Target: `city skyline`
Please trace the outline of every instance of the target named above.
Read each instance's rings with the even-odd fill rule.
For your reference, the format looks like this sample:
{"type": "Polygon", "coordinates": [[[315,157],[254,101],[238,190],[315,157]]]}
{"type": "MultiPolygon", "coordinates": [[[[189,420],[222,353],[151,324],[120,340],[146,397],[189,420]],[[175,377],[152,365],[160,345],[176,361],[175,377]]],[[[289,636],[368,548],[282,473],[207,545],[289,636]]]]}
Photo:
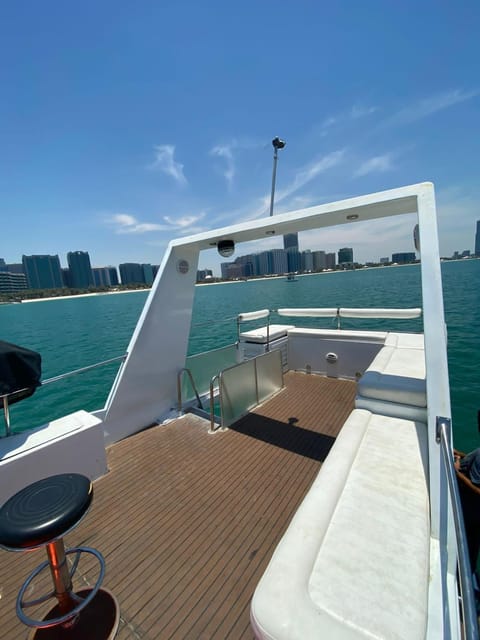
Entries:
{"type": "MultiPolygon", "coordinates": [[[[0,251],[10,264],[22,254],[66,254],[74,237],[78,247],[87,247],[96,264],[159,263],[170,239],[268,215],[273,161],[272,138],[278,135],[287,142],[278,157],[274,214],[429,180],[435,183],[441,254],[452,255],[455,250],[471,249],[471,227],[479,216],[480,190],[477,173],[480,139],[471,133],[477,129],[480,88],[477,71],[480,43],[476,28],[480,14],[480,3],[419,3],[359,4],[283,3],[247,1],[235,8],[214,0],[204,5],[188,1],[119,7],[111,0],[90,7],[70,4],[32,5],[26,13],[19,3],[10,3],[0,27],[3,99],[0,104],[0,210],[3,237],[9,238],[0,251]],[[86,36],[96,46],[85,51],[86,36]]],[[[411,248],[409,235],[391,225],[382,233],[381,254],[373,248],[375,238],[367,233],[354,247],[360,262],[411,248]]],[[[331,250],[355,241],[317,235],[312,245],[331,250]]],[[[198,266],[219,268],[216,256],[198,266]]]]}

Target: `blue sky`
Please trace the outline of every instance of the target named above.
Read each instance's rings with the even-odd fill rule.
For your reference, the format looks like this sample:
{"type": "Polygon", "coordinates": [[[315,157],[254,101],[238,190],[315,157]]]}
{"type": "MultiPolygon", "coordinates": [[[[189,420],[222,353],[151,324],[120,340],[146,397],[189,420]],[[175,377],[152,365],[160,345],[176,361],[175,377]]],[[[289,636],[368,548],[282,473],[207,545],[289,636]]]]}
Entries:
{"type": "MultiPolygon", "coordinates": [[[[58,253],[63,266],[69,250],[88,250],[94,267],[128,261],[158,263],[171,238],[268,214],[272,164],[272,138],[278,134],[288,142],[278,157],[276,212],[284,211],[431,179],[436,187],[442,255],[451,255],[454,250],[473,249],[475,221],[480,218],[479,154],[480,76],[479,0],[453,2],[405,1],[332,2],[271,0],[232,2],[136,1],[115,0],[73,2],[21,0],[3,4],[0,10],[0,214],[2,228],[0,254],[8,262],[20,262],[22,254],[58,253]]],[[[365,261],[412,248],[411,243],[393,223],[378,233],[359,226],[349,241],[357,260],[365,261]]],[[[301,248],[336,250],[347,243],[333,233],[300,237],[301,248]]],[[[217,268],[218,259],[210,252],[202,256],[200,266],[217,268]]]]}

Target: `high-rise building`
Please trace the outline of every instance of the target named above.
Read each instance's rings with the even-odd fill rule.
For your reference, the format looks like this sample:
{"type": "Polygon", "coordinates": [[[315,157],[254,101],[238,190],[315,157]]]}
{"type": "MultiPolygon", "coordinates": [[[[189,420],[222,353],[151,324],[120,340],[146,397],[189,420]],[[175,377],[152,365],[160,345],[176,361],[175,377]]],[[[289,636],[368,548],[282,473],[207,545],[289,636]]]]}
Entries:
{"type": "Polygon", "coordinates": [[[4,259],[2,258],[0,258],[0,271],[7,271],[7,266],[4,259]]]}
{"type": "Polygon", "coordinates": [[[404,264],[413,262],[416,260],[416,256],[415,252],[400,252],[392,254],[392,262],[399,264],[404,264]]]}
{"type": "Polygon", "coordinates": [[[336,265],[335,258],[335,253],[331,252],[333,253],[327,253],[325,258],[326,260],[326,268],[329,269],[334,269],[336,265]]]}
{"type": "Polygon", "coordinates": [[[339,265],[344,264],[349,264],[353,263],[353,250],[354,249],[345,247],[338,250],[338,263],[339,265]]]}
{"type": "Polygon", "coordinates": [[[83,251],[75,251],[67,253],[67,259],[70,275],[71,286],[74,288],[80,288],[82,289],[91,287],[94,283],[89,254],[83,251]]]}
{"type": "Polygon", "coordinates": [[[110,286],[118,286],[119,284],[119,280],[117,268],[113,266],[109,266],[105,268],[108,269],[109,274],[110,286]]]}
{"type": "MultiPolygon", "coordinates": [[[[92,272],[94,284],[95,287],[108,287],[112,286],[110,274],[111,267],[93,267],[92,272]]],[[[117,282],[118,285],[118,279],[117,282]]]]}
{"type": "Polygon", "coordinates": [[[145,284],[144,275],[143,269],[141,264],[135,263],[123,263],[119,265],[120,276],[122,284],[145,284]]]}
{"type": "Polygon", "coordinates": [[[320,271],[326,268],[327,268],[326,258],[326,254],[325,251],[314,251],[313,254],[313,267],[314,271],[320,271]]]}
{"type": "Polygon", "coordinates": [[[309,272],[313,271],[313,254],[310,250],[306,250],[301,253],[301,270],[305,272],[309,272]]]}
{"type": "Polygon", "coordinates": [[[27,279],[28,287],[32,289],[45,289],[60,288],[64,287],[60,263],[58,255],[33,255],[29,256],[23,255],[22,260],[25,275],[27,279]]]}
{"type": "Polygon", "coordinates": [[[480,257],[480,221],[479,219],[476,223],[475,247],[475,255],[480,257]]]}
{"type": "Polygon", "coordinates": [[[28,288],[27,281],[25,274],[21,273],[11,273],[7,271],[0,270],[0,293],[14,293],[28,288]]]}
{"type": "Polygon", "coordinates": [[[140,266],[142,266],[144,281],[147,285],[152,285],[154,280],[154,278],[153,269],[151,264],[143,264],[140,266]]]}
{"type": "Polygon", "coordinates": [[[6,265],[6,270],[11,273],[24,274],[24,270],[23,265],[22,263],[12,263],[6,265]]]}
{"type": "Polygon", "coordinates": [[[269,275],[273,272],[270,251],[264,251],[258,254],[258,275],[262,276],[269,275]]]}
{"type": "Polygon", "coordinates": [[[288,272],[288,262],[287,251],[283,249],[274,249],[270,251],[272,261],[273,273],[278,275],[279,274],[283,274],[288,272]]]}
{"type": "Polygon", "coordinates": [[[285,251],[286,250],[291,249],[295,249],[297,252],[299,247],[298,242],[298,233],[292,233],[288,234],[283,235],[283,242],[285,251]]]}

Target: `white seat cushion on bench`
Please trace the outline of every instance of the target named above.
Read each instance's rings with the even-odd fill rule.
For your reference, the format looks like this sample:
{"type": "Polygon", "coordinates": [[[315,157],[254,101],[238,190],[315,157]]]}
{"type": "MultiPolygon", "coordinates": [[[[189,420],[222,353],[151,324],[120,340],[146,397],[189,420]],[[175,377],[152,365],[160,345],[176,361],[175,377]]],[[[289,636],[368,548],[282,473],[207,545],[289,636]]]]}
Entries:
{"type": "Polygon", "coordinates": [[[347,420],[323,466],[278,546],[252,600],[251,621],[257,638],[272,640],[302,640],[334,638],[338,640],[373,639],[419,640],[425,638],[429,574],[429,552],[430,536],[428,493],[426,477],[427,455],[427,431],[426,424],[376,415],[364,410],[354,410],[347,420]]]}
{"type": "Polygon", "coordinates": [[[358,383],[358,395],[367,398],[421,407],[427,407],[424,350],[405,348],[383,347],[379,352],[358,383]]]}
{"type": "Polygon", "coordinates": [[[389,346],[394,347],[401,348],[424,349],[424,338],[423,334],[405,333],[396,333],[390,332],[387,336],[385,342],[385,346],[389,346]]]}
{"type": "MultiPolygon", "coordinates": [[[[266,344],[267,340],[267,326],[239,333],[239,337],[241,341],[266,344]]],[[[269,338],[270,342],[276,339],[286,336],[288,330],[294,328],[294,325],[289,325],[271,324],[269,327],[269,338]]]]}

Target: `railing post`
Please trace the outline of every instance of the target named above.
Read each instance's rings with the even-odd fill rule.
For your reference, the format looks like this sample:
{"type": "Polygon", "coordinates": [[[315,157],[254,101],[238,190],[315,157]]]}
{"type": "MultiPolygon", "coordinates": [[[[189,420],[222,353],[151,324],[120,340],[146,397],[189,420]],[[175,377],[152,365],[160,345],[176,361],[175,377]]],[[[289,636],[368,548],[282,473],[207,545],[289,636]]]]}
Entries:
{"type": "Polygon", "coordinates": [[[443,467],[447,478],[449,489],[454,522],[457,547],[457,564],[460,583],[461,605],[463,615],[464,635],[465,640],[479,640],[479,634],[475,598],[472,581],[472,570],[470,561],[462,508],[451,448],[451,419],[437,416],[436,423],[436,441],[440,446],[440,450],[443,462],[443,467]]]}
{"type": "Polygon", "coordinates": [[[3,397],[3,409],[4,413],[5,429],[5,436],[8,437],[11,435],[10,420],[8,397],[9,396],[5,395],[3,397]]]}

